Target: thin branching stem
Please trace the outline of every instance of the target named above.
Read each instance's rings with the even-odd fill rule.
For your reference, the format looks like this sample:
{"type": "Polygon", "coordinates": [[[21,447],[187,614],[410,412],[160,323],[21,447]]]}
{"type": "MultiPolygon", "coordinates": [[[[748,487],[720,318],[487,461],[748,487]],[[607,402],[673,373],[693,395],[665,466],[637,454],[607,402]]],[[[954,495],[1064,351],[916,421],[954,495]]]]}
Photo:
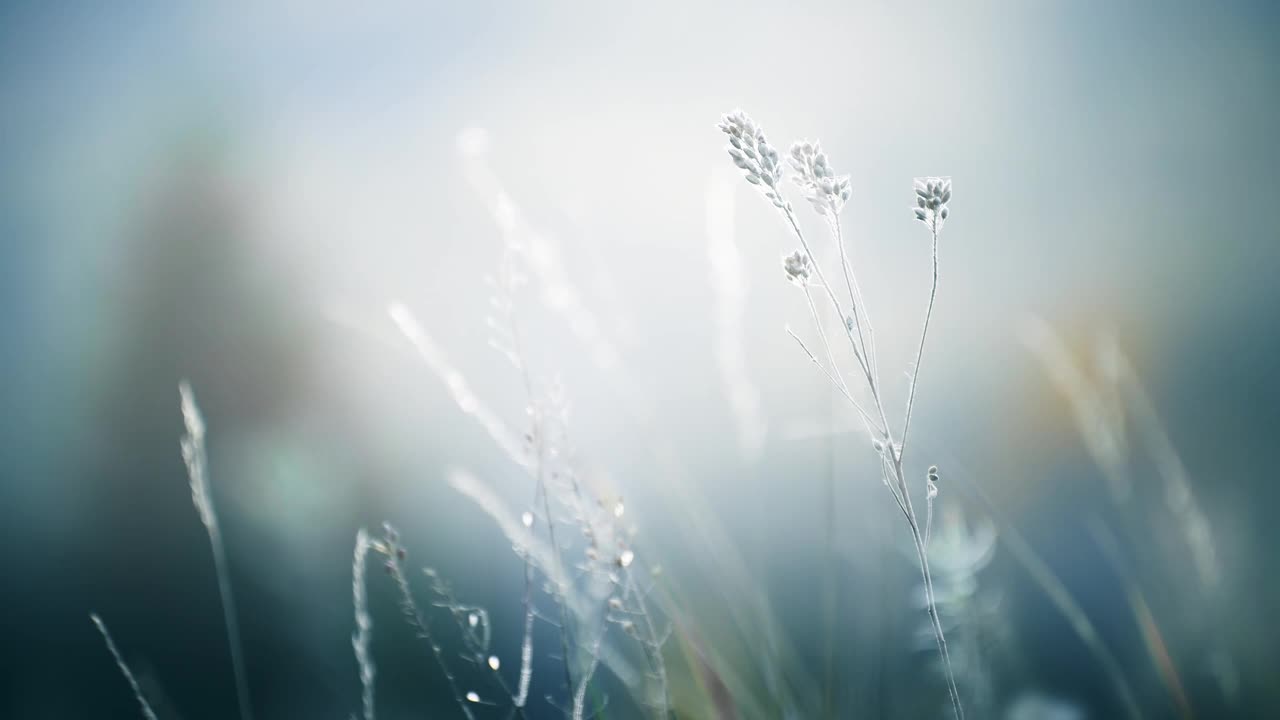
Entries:
{"type": "Polygon", "coordinates": [[[843,272],[852,308],[852,312],[863,348],[863,354],[868,360],[872,377],[878,385],[879,378],[876,354],[874,327],[871,322],[870,315],[866,307],[843,240],[842,229],[838,214],[832,216],[831,223],[834,237],[839,253],[843,272]],[[862,335],[862,326],[865,322],[868,336],[864,339],[862,335]]]}
{"type": "MultiPolygon", "coordinates": [[[[812,264],[819,284],[826,293],[837,315],[843,318],[844,313],[832,287],[825,277],[820,264],[813,253],[795,217],[794,210],[788,204],[783,211],[784,216],[800,242],[806,254],[813,260],[812,264]]],[[[890,425],[880,400],[877,385],[874,381],[869,367],[865,359],[858,350],[858,345],[848,324],[844,324],[847,336],[856,358],[872,393],[886,438],[890,425]]]]}
{"type": "Polygon", "coordinates": [[[635,582],[633,573],[628,568],[625,572],[627,587],[636,599],[636,606],[639,614],[643,619],[648,638],[641,642],[650,650],[645,654],[652,657],[651,663],[658,678],[662,692],[661,699],[662,703],[657,712],[658,717],[665,719],[670,717],[670,704],[669,687],[665,663],[662,652],[663,642],[659,637],[644,599],[644,594],[635,582]]]}
{"type": "Polygon", "coordinates": [[[390,572],[401,596],[400,601],[402,613],[407,621],[417,633],[419,638],[426,642],[438,667],[444,675],[456,702],[467,720],[475,720],[466,699],[458,687],[455,676],[449,668],[444,656],[443,650],[431,633],[426,619],[422,614],[413,598],[411,587],[400,560],[397,556],[397,547],[393,546],[389,548],[386,566],[390,572]]]}
{"type": "Polygon", "coordinates": [[[803,290],[813,320],[828,360],[829,366],[832,374],[842,391],[849,395],[848,387],[836,361],[828,340],[824,325],[812,298],[812,294],[807,286],[803,290]]]}
{"type": "MultiPolygon", "coordinates": [[[[943,663],[952,708],[957,720],[963,720],[964,714],[942,626],[937,612],[935,596],[922,529],[913,507],[902,464],[902,445],[895,444],[879,389],[867,360],[859,351],[859,344],[847,323],[846,333],[872,395],[874,407],[882,420],[884,428],[884,451],[887,455],[887,469],[892,475],[890,487],[909,525],[919,564],[926,597],[927,608],[939,653],[943,663]]],[[[937,290],[937,224],[931,226],[933,246],[933,278],[927,315],[923,330],[910,392],[907,419],[904,425],[904,433],[909,424],[910,413],[920,361],[937,290]]],[[[813,266],[818,283],[824,290],[837,313],[843,316],[838,298],[815,259],[813,266]]],[[[793,209],[788,205],[781,210],[805,251],[813,259],[813,254],[795,218],[793,209]]],[[[854,274],[850,271],[850,287],[852,292],[854,274]]]]}
{"type": "Polygon", "coordinates": [[[828,378],[836,390],[840,391],[859,413],[865,423],[883,434],[884,430],[878,426],[873,418],[849,392],[847,388],[836,377],[831,371],[826,368],[794,331],[788,328],[787,332],[799,345],[809,358],[828,378]]]}
{"type": "Polygon", "coordinates": [[[891,462],[887,457],[881,456],[881,463],[882,479],[883,483],[890,492],[907,522],[911,523],[911,515],[898,491],[895,486],[893,479],[893,474],[891,468],[891,462]]]}
{"type": "MultiPolygon", "coordinates": [[[[534,414],[533,432],[536,444],[536,461],[533,470],[535,477],[534,504],[541,498],[551,546],[557,563],[563,563],[555,532],[555,522],[552,514],[545,479],[546,451],[546,430],[542,413],[538,410],[533,381],[524,358],[519,327],[512,299],[514,292],[512,249],[508,248],[503,271],[503,290],[507,295],[508,310],[507,315],[513,345],[514,357],[517,359],[529,406],[534,414]]],[[[531,677],[533,616],[534,616],[532,591],[533,579],[531,560],[525,555],[525,585],[524,602],[526,618],[522,650],[520,682],[516,705],[522,708],[527,698],[528,688],[531,677]]],[[[571,665],[568,614],[563,588],[557,588],[560,619],[559,628],[564,675],[567,689],[572,690],[573,684],[571,665]]],[[[563,565],[559,568],[563,575],[563,565]]]]}

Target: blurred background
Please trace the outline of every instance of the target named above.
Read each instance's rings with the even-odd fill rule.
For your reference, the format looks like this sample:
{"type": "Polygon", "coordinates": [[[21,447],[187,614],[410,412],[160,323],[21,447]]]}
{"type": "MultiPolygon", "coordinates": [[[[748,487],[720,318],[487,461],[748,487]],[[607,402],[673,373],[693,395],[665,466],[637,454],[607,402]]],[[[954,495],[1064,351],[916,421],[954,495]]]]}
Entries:
{"type": "MultiPolygon", "coordinates": [[[[521,433],[528,399],[519,373],[490,347],[493,282],[514,246],[527,281],[513,293],[527,367],[567,397],[574,448],[604,498],[624,498],[636,549],[680,633],[667,647],[678,717],[947,717],[948,705],[928,633],[908,532],[879,480],[874,453],[856,418],[785,332],[815,338],[803,296],[784,281],[778,259],[795,245],[779,215],[734,171],[715,125],[722,113],[744,107],[783,151],[794,138],[820,139],[837,171],[852,175],[843,227],[873,319],[890,412],[901,408],[929,288],[929,234],[911,215],[914,176],[952,176],[951,217],[941,238],[941,282],[913,420],[912,478],[941,468],[932,561],[965,706],[973,718],[1255,718],[1280,716],[1275,452],[1280,251],[1274,214],[1280,185],[1280,11],[1271,3],[642,3],[476,3],[5,3],[0,9],[0,396],[7,408],[0,420],[0,717],[138,717],[138,709],[87,615],[99,612],[162,718],[234,718],[237,702],[212,560],[180,457],[179,380],[190,379],[207,421],[211,480],[240,616],[253,709],[259,718],[344,717],[359,710],[360,686],[352,652],[351,551],[357,528],[396,523],[415,567],[429,564],[493,616],[494,651],[513,674],[521,636],[523,563],[491,519],[445,480],[454,467],[481,477],[518,513],[533,496],[529,478],[457,404],[445,376],[456,370],[492,415],[521,433]],[[387,315],[391,302],[411,310],[437,352],[426,364],[387,315]],[[745,696],[707,686],[715,675],[739,677],[745,696]]],[[[380,717],[461,716],[430,659],[398,616],[394,588],[370,574],[380,717]]],[[[540,629],[531,716],[562,717],[551,639],[540,629]]],[[[597,691],[612,698],[600,717],[642,717],[623,682],[602,669],[597,691]]],[[[823,225],[793,192],[808,233],[826,243],[823,225]]]]}

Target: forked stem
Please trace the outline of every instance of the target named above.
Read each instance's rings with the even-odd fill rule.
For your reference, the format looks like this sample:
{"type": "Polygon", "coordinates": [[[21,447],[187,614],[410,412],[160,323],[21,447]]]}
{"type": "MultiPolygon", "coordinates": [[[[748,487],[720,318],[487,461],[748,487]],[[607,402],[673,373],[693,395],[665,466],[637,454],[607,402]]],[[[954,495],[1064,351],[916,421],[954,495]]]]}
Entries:
{"type": "MultiPolygon", "coordinates": [[[[767,143],[762,129],[740,110],[724,116],[719,128],[729,136],[728,153],[750,183],[758,186],[790,226],[808,259],[787,257],[783,266],[792,280],[803,286],[808,280],[808,265],[843,324],[850,346],[866,381],[881,427],[877,428],[866,412],[860,412],[880,456],[883,478],[908,523],[919,562],[930,619],[947,680],[947,686],[956,720],[963,720],[964,714],[937,608],[927,556],[927,539],[914,511],[903,467],[903,461],[923,353],[937,292],[938,280],[937,240],[940,220],[945,220],[951,192],[949,179],[931,178],[924,184],[917,183],[916,219],[927,222],[932,234],[932,280],[929,301],[911,378],[901,443],[894,441],[878,379],[872,328],[843,241],[838,214],[850,194],[848,176],[835,176],[817,144],[802,142],[792,146],[791,162],[808,197],[829,220],[851,304],[850,313],[846,316],[832,284],[827,280],[798,223],[792,204],[783,197],[779,184],[782,174],[777,151],[767,143]]],[[[847,382],[840,376],[814,304],[806,288],[806,297],[830,364],[828,375],[834,386],[852,401],[847,382]]],[[[821,366],[812,352],[792,333],[812,361],[821,366]]],[[[931,532],[932,496],[930,487],[929,528],[931,532]]]]}
{"type": "MultiPolygon", "coordinates": [[[[855,339],[853,331],[846,325],[846,333],[872,396],[875,410],[883,421],[884,431],[884,452],[888,454],[885,470],[892,473],[890,488],[909,525],[919,564],[926,597],[927,610],[946,678],[949,697],[956,720],[964,720],[964,713],[942,626],[937,612],[936,601],[923,533],[912,503],[903,468],[906,434],[909,428],[917,381],[930,320],[936,299],[938,280],[937,223],[930,225],[932,244],[932,278],[930,296],[911,379],[902,443],[896,445],[890,431],[883,401],[868,359],[865,354],[866,345],[855,339]]],[[[833,289],[816,261],[789,205],[781,211],[812,261],[817,282],[826,293],[835,311],[843,316],[842,309],[833,289]]],[[[851,297],[854,296],[856,285],[855,275],[845,262],[845,255],[841,246],[842,267],[848,272],[847,280],[851,297]]],[[[847,388],[842,379],[837,383],[833,380],[839,390],[847,388]]],[[[842,245],[840,234],[836,232],[837,242],[842,245]]],[[[862,317],[866,316],[864,307],[862,317]]]]}

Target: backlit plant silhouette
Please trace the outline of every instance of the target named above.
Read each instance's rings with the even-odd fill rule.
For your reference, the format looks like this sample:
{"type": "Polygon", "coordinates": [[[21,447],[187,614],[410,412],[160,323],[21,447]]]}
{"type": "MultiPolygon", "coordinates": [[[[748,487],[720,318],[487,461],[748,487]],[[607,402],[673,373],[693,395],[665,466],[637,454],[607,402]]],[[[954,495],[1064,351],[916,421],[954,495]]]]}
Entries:
{"type": "Polygon", "coordinates": [[[797,219],[796,211],[782,189],[786,169],[777,150],[768,142],[762,128],[740,109],[724,116],[718,127],[728,138],[727,150],[734,163],[782,216],[801,247],[782,259],[785,277],[803,291],[827,362],[825,366],[794,331],[790,333],[811,360],[822,369],[836,390],[850,403],[863,422],[878,457],[883,480],[908,525],[920,567],[929,617],[945,673],[953,712],[958,719],[964,716],[935,599],[927,553],[937,472],[932,466],[924,479],[926,508],[923,523],[913,505],[905,467],[908,438],[919,372],[938,285],[938,236],[950,213],[951,183],[949,178],[932,177],[916,179],[914,216],[929,229],[932,241],[932,283],[914,366],[909,373],[910,383],[901,434],[896,436],[886,411],[877,364],[874,330],[843,240],[839,214],[852,193],[848,176],[836,175],[819,143],[799,140],[792,145],[787,158],[793,180],[816,212],[826,220],[843,279],[843,287],[829,281],[797,219]],[[852,384],[840,368],[817,308],[817,302],[827,302],[840,319],[856,365],[852,384]]]}

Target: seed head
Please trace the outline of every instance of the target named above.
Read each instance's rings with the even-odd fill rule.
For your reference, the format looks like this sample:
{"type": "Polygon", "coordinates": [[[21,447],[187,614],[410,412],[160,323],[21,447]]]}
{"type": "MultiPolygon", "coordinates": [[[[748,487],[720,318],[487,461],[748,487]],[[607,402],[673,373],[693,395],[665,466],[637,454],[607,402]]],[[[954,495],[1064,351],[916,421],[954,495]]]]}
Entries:
{"type": "Polygon", "coordinates": [[[940,229],[943,223],[949,216],[948,204],[951,197],[951,178],[934,177],[916,178],[915,183],[916,206],[914,210],[916,219],[926,224],[935,232],[940,229]]]}
{"type": "Polygon", "coordinates": [[[783,257],[782,261],[784,272],[788,281],[802,287],[808,284],[811,271],[811,261],[808,255],[801,250],[797,249],[792,253],[783,257]]]}
{"type": "Polygon", "coordinates": [[[742,170],[748,182],[759,187],[761,191],[777,208],[785,210],[790,206],[782,196],[779,186],[783,178],[784,168],[781,164],[776,149],[768,143],[762,130],[750,117],[739,109],[723,116],[718,128],[728,136],[729,142],[726,148],[736,166],[742,170]]]}
{"type": "Polygon", "coordinates": [[[838,215],[851,195],[849,175],[836,176],[818,142],[806,141],[795,142],[791,147],[789,160],[796,173],[792,179],[802,190],[817,212],[833,218],[838,215]]]}

